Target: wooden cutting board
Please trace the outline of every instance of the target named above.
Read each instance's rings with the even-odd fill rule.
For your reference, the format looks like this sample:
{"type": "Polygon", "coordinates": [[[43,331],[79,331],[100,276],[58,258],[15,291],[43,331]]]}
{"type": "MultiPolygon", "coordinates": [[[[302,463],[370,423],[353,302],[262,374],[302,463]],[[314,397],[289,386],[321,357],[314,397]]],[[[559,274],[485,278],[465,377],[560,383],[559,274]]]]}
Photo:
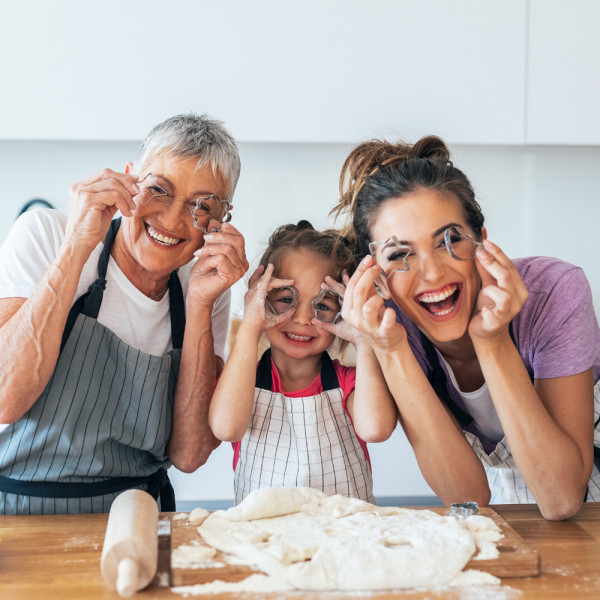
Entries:
{"type": "MultiPolygon", "coordinates": [[[[492,518],[499,527],[504,536],[498,543],[499,557],[491,560],[471,560],[464,569],[475,569],[487,572],[497,577],[503,578],[537,576],[540,572],[540,557],[538,551],[526,543],[516,531],[494,510],[490,508],[480,508],[478,514],[492,518]]],[[[229,582],[235,582],[240,581],[257,572],[246,566],[228,564],[224,567],[210,567],[196,568],[171,566],[171,586],[202,584],[218,579],[229,582]]],[[[173,518],[171,529],[171,553],[182,544],[187,544],[201,540],[196,527],[189,525],[187,518],[173,518]]],[[[427,508],[441,515],[449,515],[449,509],[441,507],[427,508]]],[[[222,554],[218,551],[213,560],[227,563],[222,554]]]]}

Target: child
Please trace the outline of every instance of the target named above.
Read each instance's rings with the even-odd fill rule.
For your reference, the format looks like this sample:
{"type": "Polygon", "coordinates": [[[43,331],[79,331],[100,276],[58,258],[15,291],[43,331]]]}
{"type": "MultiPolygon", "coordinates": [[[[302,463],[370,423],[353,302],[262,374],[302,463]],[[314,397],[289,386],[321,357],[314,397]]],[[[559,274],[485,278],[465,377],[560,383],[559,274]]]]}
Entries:
{"type": "Polygon", "coordinates": [[[371,469],[365,441],[382,442],[392,434],[397,420],[396,409],[374,354],[355,329],[342,320],[340,315],[344,286],[338,282],[354,259],[350,248],[336,231],[317,232],[308,221],[301,221],[296,225],[285,225],[274,231],[258,268],[251,277],[245,301],[245,313],[229,357],[212,398],[209,415],[209,424],[215,436],[221,440],[234,442],[235,502],[239,503],[249,492],[264,487],[309,486],[333,495],[337,493],[373,502],[371,469]],[[337,336],[355,344],[357,352],[357,368],[342,366],[337,360],[333,362],[326,351],[337,336]],[[256,350],[263,331],[271,345],[255,367],[256,350]],[[357,436],[353,422],[362,439],[357,436]]]}

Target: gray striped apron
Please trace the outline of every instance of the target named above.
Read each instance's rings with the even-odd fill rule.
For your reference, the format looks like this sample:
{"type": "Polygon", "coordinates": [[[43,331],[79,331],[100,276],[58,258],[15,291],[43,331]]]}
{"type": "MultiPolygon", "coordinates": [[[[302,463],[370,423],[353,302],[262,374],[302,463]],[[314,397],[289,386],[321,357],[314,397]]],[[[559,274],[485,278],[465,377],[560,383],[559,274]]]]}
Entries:
{"type": "Polygon", "coordinates": [[[108,512],[113,501],[122,490],[134,488],[147,490],[161,502],[161,510],[175,510],[174,494],[165,470],[171,465],[166,456],[166,446],[170,433],[174,390],[178,372],[185,325],[185,313],[182,289],[176,271],[170,275],[169,292],[173,350],[162,356],[150,355],[129,346],[97,320],[106,283],[106,273],[112,245],[120,224],[119,218],[111,223],[98,264],[98,278],[74,304],[69,314],[56,367],[44,391],[28,412],[0,433],[0,514],[42,514],[108,512]]]}
{"type": "Polygon", "coordinates": [[[240,444],[240,451],[234,478],[235,504],[239,503],[252,491],[266,487],[313,487],[330,495],[339,494],[374,503],[371,468],[354,430],[353,424],[343,405],[343,395],[333,363],[327,352],[323,353],[321,372],[322,393],[314,396],[299,398],[272,392],[271,353],[269,348],[262,356],[257,368],[254,409],[250,426],[240,444]]]}

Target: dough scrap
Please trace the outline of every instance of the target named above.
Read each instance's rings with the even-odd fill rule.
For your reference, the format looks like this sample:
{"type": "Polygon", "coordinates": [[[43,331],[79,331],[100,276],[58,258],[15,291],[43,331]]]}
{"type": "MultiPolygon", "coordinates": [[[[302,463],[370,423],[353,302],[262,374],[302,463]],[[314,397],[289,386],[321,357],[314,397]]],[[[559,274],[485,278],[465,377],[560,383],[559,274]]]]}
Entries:
{"type": "MultiPolygon", "coordinates": [[[[378,507],[363,501],[338,495],[329,496],[313,488],[264,488],[251,493],[237,507],[211,514],[199,528],[200,534],[209,545],[248,562],[277,580],[299,590],[376,590],[445,585],[456,577],[478,549],[474,537],[465,520],[441,516],[431,511],[378,507]]],[[[473,527],[480,532],[485,530],[485,520],[473,527]]],[[[480,517],[489,521],[488,529],[496,527],[491,519],[480,517]]]]}

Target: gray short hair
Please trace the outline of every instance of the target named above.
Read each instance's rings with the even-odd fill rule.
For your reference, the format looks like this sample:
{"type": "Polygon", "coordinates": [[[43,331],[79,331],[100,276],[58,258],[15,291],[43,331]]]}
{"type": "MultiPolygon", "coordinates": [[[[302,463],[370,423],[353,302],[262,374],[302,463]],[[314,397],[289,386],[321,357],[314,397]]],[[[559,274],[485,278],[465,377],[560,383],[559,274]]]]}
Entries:
{"type": "Polygon", "coordinates": [[[135,160],[134,172],[137,172],[153,155],[161,155],[176,158],[198,158],[197,169],[201,168],[207,165],[211,165],[213,172],[217,171],[224,178],[227,188],[227,200],[231,202],[239,176],[241,163],[236,142],[221,121],[210,118],[207,114],[198,115],[190,113],[173,116],[155,126],[145,138],[135,160]]]}

